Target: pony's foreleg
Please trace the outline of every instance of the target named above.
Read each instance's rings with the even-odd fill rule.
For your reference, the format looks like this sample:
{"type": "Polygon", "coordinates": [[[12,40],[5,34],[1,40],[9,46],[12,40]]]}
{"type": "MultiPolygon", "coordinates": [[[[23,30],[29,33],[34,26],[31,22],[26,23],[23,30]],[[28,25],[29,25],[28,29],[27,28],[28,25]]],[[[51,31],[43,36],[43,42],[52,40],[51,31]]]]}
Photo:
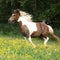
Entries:
{"type": "Polygon", "coordinates": [[[34,46],[32,47],[36,47],[36,46],[32,41],[31,36],[28,37],[29,42],[34,46]]]}
{"type": "Polygon", "coordinates": [[[49,37],[43,38],[44,40],[44,46],[46,46],[49,39],[49,37]]]}

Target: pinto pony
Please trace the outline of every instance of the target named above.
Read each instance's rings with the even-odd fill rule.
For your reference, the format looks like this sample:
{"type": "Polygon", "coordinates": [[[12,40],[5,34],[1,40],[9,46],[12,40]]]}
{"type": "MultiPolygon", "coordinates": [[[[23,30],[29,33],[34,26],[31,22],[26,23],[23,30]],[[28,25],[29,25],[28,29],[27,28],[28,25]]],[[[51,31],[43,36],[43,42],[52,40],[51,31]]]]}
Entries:
{"type": "Polygon", "coordinates": [[[59,43],[60,43],[60,38],[59,38],[55,35],[53,30],[51,26],[46,24],[42,22],[32,22],[32,16],[29,14],[25,12],[21,11],[18,9],[17,9],[13,11],[12,15],[9,19],[10,22],[15,22],[16,21],[18,23],[20,30],[23,35],[27,37],[31,44],[35,47],[35,45],[32,41],[31,37],[40,36],[42,36],[44,40],[44,45],[46,45],[49,39],[48,34],[48,33],[51,34],[52,37],[59,43]]]}

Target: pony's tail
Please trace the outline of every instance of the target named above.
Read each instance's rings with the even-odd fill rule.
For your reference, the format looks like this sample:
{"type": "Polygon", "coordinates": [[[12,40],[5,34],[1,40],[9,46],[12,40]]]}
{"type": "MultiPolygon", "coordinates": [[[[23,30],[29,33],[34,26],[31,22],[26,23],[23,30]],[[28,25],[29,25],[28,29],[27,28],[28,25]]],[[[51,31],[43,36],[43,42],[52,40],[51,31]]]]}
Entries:
{"type": "Polygon", "coordinates": [[[49,25],[48,24],[49,32],[54,39],[60,44],[60,38],[54,34],[53,28],[49,25]]]}

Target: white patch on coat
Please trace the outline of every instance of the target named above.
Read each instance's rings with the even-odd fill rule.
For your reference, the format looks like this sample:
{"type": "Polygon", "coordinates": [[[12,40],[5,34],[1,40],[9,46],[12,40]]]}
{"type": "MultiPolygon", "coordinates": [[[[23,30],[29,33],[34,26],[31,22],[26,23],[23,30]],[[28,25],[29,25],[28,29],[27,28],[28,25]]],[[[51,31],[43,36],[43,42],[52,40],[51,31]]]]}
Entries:
{"type": "Polygon", "coordinates": [[[29,30],[30,35],[35,31],[37,31],[37,28],[36,23],[32,22],[30,22],[27,20],[26,20],[25,16],[20,16],[22,17],[18,17],[20,18],[16,21],[18,22],[22,21],[22,24],[27,26],[29,30]]]}
{"type": "Polygon", "coordinates": [[[20,15],[22,16],[26,16],[25,17],[27,21],[32,21],[32,15],[30,15],[30,14],[23,11],[20,11],[20,15]]]}
{"type": "Polygon", "coordinates": [[[47,25],[49,29],[49,33],[54,33],[53,28],[49,25],[47,25]]]}

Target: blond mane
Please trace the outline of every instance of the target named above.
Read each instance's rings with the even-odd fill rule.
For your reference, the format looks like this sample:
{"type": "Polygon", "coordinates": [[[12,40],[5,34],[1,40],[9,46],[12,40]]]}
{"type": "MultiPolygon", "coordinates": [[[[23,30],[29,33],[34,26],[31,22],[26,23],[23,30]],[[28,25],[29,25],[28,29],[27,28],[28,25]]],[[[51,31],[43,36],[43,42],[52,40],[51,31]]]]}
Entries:
{"type": "Polygon", "coordinates": [[[25,20],[32,21],[32,15],[30,15],[30,14],[23,11],[20,11],[20,15],[25,17],[27,19],[25,20]]]}

